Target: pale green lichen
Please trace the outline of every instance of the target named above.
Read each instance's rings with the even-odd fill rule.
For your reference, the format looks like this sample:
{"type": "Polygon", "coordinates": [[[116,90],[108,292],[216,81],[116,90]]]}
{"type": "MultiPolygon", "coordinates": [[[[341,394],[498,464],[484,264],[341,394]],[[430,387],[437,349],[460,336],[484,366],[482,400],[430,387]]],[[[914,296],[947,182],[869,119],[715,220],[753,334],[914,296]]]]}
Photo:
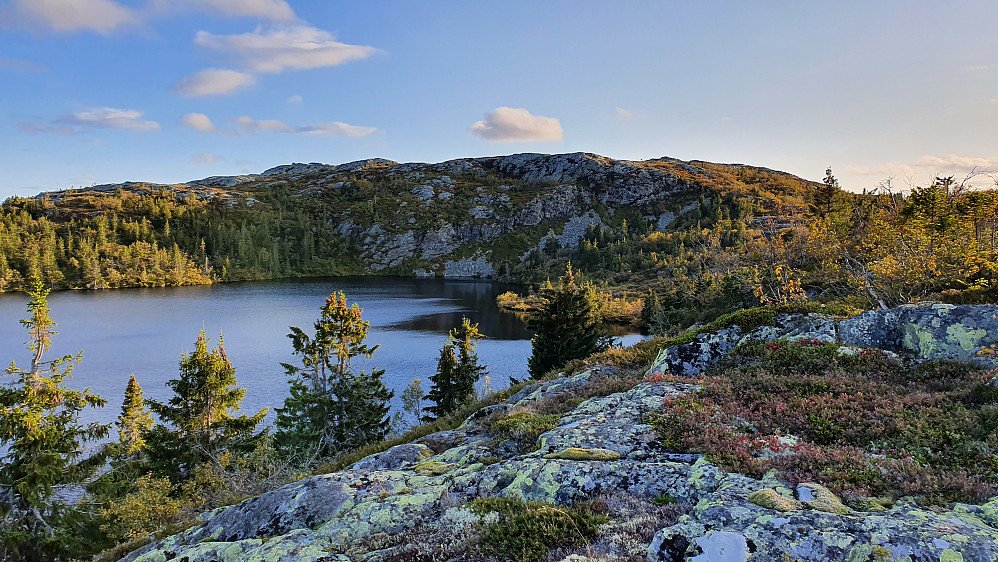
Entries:
{"type": "Polygon", "coordinates": [[[964,560],[962,554],[954,550],[950,549],[945,549],[940,555],[940,562],[963,562],[964,560]]]}
{"type": "Polygon", "coordinates": [[[800,501],[786,498],[781,495],[775,490],[771,488],[767,488],[756,491],[749,495],[747,499],[753,503],[762,507],[783,512],[801,510],[803,506],[800,501]]]}
{"type": "Polygon", "coordinates": [[[947,327],[947,337],[948,341],[954,342],[967,352],[975,351],[980,347],[980,343],[987,335],[987,331],[983,329],[968,328],[963,324],[957,323],[947,327]]]}
{"type": "Polygon", "coordinates": [[[427,461],[417,464],[414,469],[417,474],[428,476],[440,476],[454,470],[455,466],[456,465],[434,461],[427,461]]]}
{"type": "Polygon", "coordinates": [[[590,449],[572,447],[544,455],[545,459],[557,459],[581,461],[612,461],[620,459],[621,456],[619,452],[611,450],[598,448],[590,449]]]}

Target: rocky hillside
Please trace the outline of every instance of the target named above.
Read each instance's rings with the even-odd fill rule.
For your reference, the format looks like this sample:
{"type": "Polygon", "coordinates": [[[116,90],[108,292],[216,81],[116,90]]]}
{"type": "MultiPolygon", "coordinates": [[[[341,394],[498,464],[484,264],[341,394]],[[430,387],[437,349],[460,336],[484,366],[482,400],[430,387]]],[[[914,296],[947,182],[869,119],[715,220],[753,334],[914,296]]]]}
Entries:
{"type": "MultiPolygon", "coordinates": [[[[763,321],[744,316],[725,327],[705,329],[665,342],[652,366],[591,366],[582,372],[528,385],[506,399],[471,416],[460,428],[427,436],[361,460],[341,472],[311,477],[232,506],[204,514],[194,527],[131,553],[127,561],[200,560],[542,560],[570,562],[651,560],[656,561],[834,560],[985,561],[998,559],[998,496],[993,479],[981,504],[954,502],[933,505],[922,496],[872,497],[836,494],[834,478],[801,481],[774,470],[755,478],[727,471],[711,460],[712,452],[692,453],[667,449],[659,416],[669,405],[688,399],[727,375],[718,371],[728,357],[756,347],[776,353],[788,348],[829,351],[839,370],[872,363],[908,373],[941,360],[963,360],[959,371],[986,382],[998,364],[992,351],[998,343],[998,308],[939,305],[867,312],[849,319],[821,314],[780,314],[763,321]]],[[[760,459],[795,453],[775,442],[760,459]]],[[[872,461],[885,456],[884,451],[869,454],[872,461]]],[[[911,387],[926,382],[912,377],[911,387]]],[[[798,439],[784,433],[784,443],[798,439]]]]}
{"type": "MultiPolygon", "coordinates": [[[[507,277],[535,251],[577,248],[590,226],[628,224],[642,232],[688,227],[681,219],[695,213],[694,224],[699,220],[698,206],[717,199],[741,177],[757,188],[750,198],[762,220],[787,225],[805,206],[803,196],[814,184],[783,173],[748,166],[685,162],[667,158],[644,161],[621,161],[587,153],[551,155],[529,154],[453,160],[436,164],[406,163],[375,159],[336,165],[314,163],[277,166],[259,174],[208,178],[175,185],[129,182],[40,194],[32,206],[13,200],[6,203],[10,210],[22,208],[60,224],[92,220],[101,216],[118,216],[141,223],[121,238],[154,241],[162,249],[176,242],[187,257],[220,280],[297,274],[374,273],[453,277],[507,277]],[[322,248],[320,240],[336,239],[336,248],[322,248]],[[184,218],[189,212],[209,216],[184,218]],[[267,232],[256,232],[262,225],[271,225],[267,232]]],[[[66,280],[81,276],[86,287],[108,282],[74,264],[79,273],[62,266],[66,280]]],[[[30,256],[17,256],[13,248],[5,260],[24,277],[32,266],[30,256]]],[[[52,259],[59,263],[58,249],[52,259]]]]}

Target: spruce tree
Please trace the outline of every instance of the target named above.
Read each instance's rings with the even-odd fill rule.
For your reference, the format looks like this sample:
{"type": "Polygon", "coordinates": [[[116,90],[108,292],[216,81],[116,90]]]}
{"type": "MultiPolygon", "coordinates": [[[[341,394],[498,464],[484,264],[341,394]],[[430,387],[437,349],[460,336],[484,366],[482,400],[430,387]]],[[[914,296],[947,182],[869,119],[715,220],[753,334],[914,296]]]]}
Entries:
{"type": "Polygon", "coordinates": [[[354,373],[350,362],[359,355],[370,359],[379,346],[368,347],[364,342],[369,330],[369,322],[362,320],[362,310],[355,304],[348,308],[345,295],[340,291],[329,296],[314,325],[315,333],[311,337],[298,327],[292,327],[288,337],[293,341],[294,354],[301,357],[301,366],[283,364],[289,378],[290,394],[282,408],[277,410],[275,441],[283,453],[310,461],[334,455],[384,438],[391,429],[388,403],[394,394],[381,381],[384,370],[372,369],[370,373],[354,373]]]}
{"type": "Polygon", "coordinates": [[[811,212],[821,217],[828,217],[837,211],[841,206],[840,200],[842,191],[837,180],[832,174],[831,168],[826,168],[826,176],[823,178],[822,185],[817,188],[814,194],[814,202],[811,206],[811,212]]]}
{"type": "Polygon", "coordinates": [[[665,321],[664,310],[657,295],[653,290],[649,290],[649,293],[645,300],[640,316],[640,322],[650,333],[657,334],[661,332],[665,321]]]}
{"type": "Polygon", "coordinates": [[[187,476],[199,465],[217,460],[219,453],[225,450],[239,450],[248,448],[254,440],[253,431],[266,415],[266,408],[251,416],[235,415],[247,389],[236,387],[236,372],[226,355],[221,336],[217,346],[209,352],[208,347],[209,338],[201,330],[192,353],[183,355],[179,365],[180,377],[166,382],[175,395],[166,403],[150,400],[145,401],[162,422],[153,427],[147,438],[150,461],[153,467],[176,480],[187,476]]]}
{"type": "Polygon", "coordinates": [[[141,453],[146,448],[145,435],[152,427],[153,419],[143,400],[143,392],[133,374],[128,382],[120,414],[116,423],[119,430],[119,442],[122,454],[133,457],[141,453]]]}
{"type": "Polygon", "coordinates": [[[55,498],[56,487],[84,483],[104,461],[101,455],[84,456],[86,444],[106,437],[109,426],[95,423],[81,424],[78,418],[83,409],[103,407],[106,401],[88,390],[73,391],[62,385],[82,357],[81,353],[43,362],[44,355],[49,349],[56,324],[51,318],[47,302],[48,291],[36,277],[28,291],[30,319],[20,321],[29,331],[28,350],[34,353],[30,370],[18,368],[14,362],[4,371],[15,380],[0,387],[0,485],[0,560],[69,560],[88,550],[81,538],[70,532],[85,504],[63,505],[55,498]]]}
{"type": "Polygon", "coordinates": [[[436,374],[430,377],[432,385],[426,397],[433,404],[423,409],[428,413],[424,418],[425,422],[450,414],[475,395],[475,385],[479,379],[487,373],[486,368],[478,363],[475,341],[486,338],[478,330],[478,324],[472,324],[468,318],[464,317],[460,326],[451,330],[441,351],[436,374]]]}
{"type": "Polygon", "coordinates": [[[581,359],[608,348],[612,340],[603,328],[601,319],[596,311],[595,290],[590,283],[577,284],[570,263],[556,287],[548,282],[539,292],[544,304],[528,318],[528,327],[536,332],[532,340],[532,354],[528,360],[528,369],[532,376],[537,377],[574,359],[581,359]]]}

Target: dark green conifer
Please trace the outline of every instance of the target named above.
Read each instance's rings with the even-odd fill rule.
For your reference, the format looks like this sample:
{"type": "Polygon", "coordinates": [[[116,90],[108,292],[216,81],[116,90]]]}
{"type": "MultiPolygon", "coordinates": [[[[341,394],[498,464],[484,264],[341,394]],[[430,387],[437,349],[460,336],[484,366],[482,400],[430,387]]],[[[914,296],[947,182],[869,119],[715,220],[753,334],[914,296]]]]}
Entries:
{"type": "Polygon", "coordinates": [[[664,322],[664,310],[657,295],[653,290],[649,290],[649,293],[645,300],[641,313],[640,318],[641,325],[653,334],[661,333],[664,322]]]}
{"type": "Polygon", "coordinates": [[[603,327],[595,306],[595,290],[590,283],[577,284],[570,263],[556,287],[549,283],[538,292],[545,303],[528,318],[528,327],[536,332],[532,340],[532,354],[528,361],[528,369],[532,376],[537,377],[574,359],[580,359],[607,349],[612,340],[603,327]]]}
{"type": "Polygon", "coordinates": [[[81,353],[43,362],[44,353],[49,349],[56,324],[52,321],[47,303],[48,291],[36,277],[28,290],[30,319],[20,321],[29,331],[28,349],[34,353],[30,370],[20,369],[12,362],[5,372],[15,380],[0,386],[0,477],[0,560],[46,561],[75,559],[79,553],[87,550],[84,539],[74,532],[86,502],[71,506],[62,504],[53,496],[57,486],[79,484],[89,479],[104,460],[101,455],[83,457],[87,443],[106,437],[109,426],[95,423],[81,424],[78,418],[83,409],[102,407],[106,401],[88,390],[69,390],[62,384],[82,357],[81,353]]]}
{"type": "Polygon", "coordinates": [[[166,382],[175,394],[166,404],[148,399],[147,404],[162,422],[153,427],[147,438],[150,460],[154,467],[175,479],[187,476],[198,465],[216,460],[223,450],[237,450],[249,447],[253,440],[253,431],[266,415],[266,408],[251,416],[235,415],[247,389],[236,387],[236,372],[226,355],[221,336],[217,346],[209,352],[208,347],[209,338],[201,330],[192,353],[184,355],[180,362],[180,377],[166,382]]]}
{"type": "Polygon", "coordinates": [[[275,440],[284,454],[310,460],[331,456],[384,438],[391,429],[388,403],[394,394],[382,383],[383,370],[372,369],[370,373],[353,373],[350,361],[359,356],[370,358],[379,346],[368,347],[365,343],[370,323],[362,319],[362,310],[355,304],[348,308],[344,293],[340,292],[329,296],[314,326],[316,332],[310,337],[299,328],[293,326],[289,335],[293,342],[294,354],[301,357],[302,366],[283,364],[290,380],[290,395],[285,401],[284,408],[278,409],[275,424],[278,430],[275,440]]]}
{"type": "Polygon", "coordinates": [[[436,374],[430,377],[432,385],[426,397],[432,404],[423,410],[429,413],[423,419],[427,421],[448,415],[475,395],[475,383],[488,372],[486,368],[478,363],[475,341],[486,338],[478,330],[478,324],[472,324],[468,318],[463,318],[460,326],[451,330],[441,351],[436,374]]]}
{"type": "Polygon", "coordinates": [[[143,399],[143,391],[132,374],[126,388],[125,396],[117,423],[120,444],[122,449],[121,453],[128,456],[135,456],[145,449],[145,434],[151,429],[153,422],[151,414],[147,408],[143,399]]]}

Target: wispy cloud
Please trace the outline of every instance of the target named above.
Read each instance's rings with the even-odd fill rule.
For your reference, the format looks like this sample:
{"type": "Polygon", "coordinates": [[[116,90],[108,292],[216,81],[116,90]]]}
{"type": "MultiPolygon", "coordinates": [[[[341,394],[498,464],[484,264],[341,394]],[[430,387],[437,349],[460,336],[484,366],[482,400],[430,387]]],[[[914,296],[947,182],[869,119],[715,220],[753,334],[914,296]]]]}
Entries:
{"type": "MultiPolygon", "coordinates": [[[[970,157],[953,154],[943,156],[923,155],[909,162],[892,162],[877,166],[867,166],[851,165],[846,167],[846,171],[852,174],[878,180],[889,178],[897,178],[904,182],[910,181],[916,185],[928,185],[936,177],[954,176],[957,180],[961,180],[971,174],[976,173],[990,174],[998,172],[998,157],[970,157]]],[[[994,181],[988,176],[983,182],[989,185],[994,181]]]]}
{"type": "Polygon", "coordinates": [[[234,121],[244,134],[251,135],[261,132],[276,132],[321,135],[335,135],[355,137],[366,136],[377,132],[377,128],[350,125],[342,122],[322,122],[306,125],[293,125],[277,120],[256,120],[248,116],[241,116],[234,121]]]}
{"type": "Polygon", "coordinates": [[[0,56],[0,68],[4,69],[21,71],[26,72],[42,72],[48,69],[47,67],[28,61],[2,56],[0,56]]]}
{"type": "Polygon", "coordinates": [[[135,11],[112,0],[12,0],[9,4],[0,8],[0,22],[13,27],[20,26],[63,33],[79,31],[91,31],[101,34],[109,34],[123,27],[139,23],[139,18],[135,11]]]}
{"type": "Polygon", "coordinates": [[[559,121],[555,118],[531,115],[526,109],[505,107],[500,107],[490,112],[485,114],[485,120],[474,123],[468,130],[473,134],[490,141],[501,142],[528,141],[552,141],[561,140],[563,136],[563,131],[559,121]]]}
{"type": "Polygon", "coordinates": [[[209,152],[200,152],[192,156],[192,162],[200,164],[209,164],[216,163],[224,159],[224,158],[215,153],[209,152]]]}
{"type": "Polygon", "coordinates": [[[254,32],[232,35],[217,35],[204,31],[198,31],[194,41],[195,45],[217,53],[238,67],[250,72],[265,73],[279,73],[288,70],[300,70],[334,66],[369,57],[379,51],[373,47],[347,44],[336,41],[331,33],[308,25],[296,25],[267,30],[258,27],[254,32]]]}
{"type": "Polygon", "coordinates": [[[303,99],[301,95],[293,95],[286,99],[285,103],[289,105],[300,105],[303,103],[303,99]]]}
{"type": "Polygon", "coordinates": [[[297,19],[294,11],[285,0],[155,0],[152,4],[157,13],[167,13],[187,11],[195,11],[229,17],[250,17],[273,21],[291,21],[297,19]]]}
{"type": "Polygon", "coordinates": [[[635,112],[619,107],[615,107],[615,113],[618,119],[626,121],[627,120],[632,120],[636,116],[635,112]]]}
{"type": "Polygon", "coordinates": [[[207,115],[200,113],[189,113],[181,116],[181,124],[186,127],[194,129],[203,132],[216,132],[217,130],[213,122],[207,115]]]}
{"type": "Polygon", "coordinates": [[[967,72],[980,72],[988,70],[994,67],[991,65],[968,65],[961,68],[962,71],[967,72]]]}
{"type": "Polygon", "coordinates": [[[91,129],[112,129],[139,132],[147,132],[160,130],[160,126],[158,122],[142,119],[143,113],[139,111],[103,107],[61,116],[48,122],[38,123],[21,123],[18,127],[22,132],[36,133],[52,133],[68,135],[79,134],[91,129]]]}
{"type": "Polygon", "coordinates": [[[216,69],[212,68],[203,70],[182,79],[171,87],[171,91],[188,98],[225,95],[230,95],[241,89],[248,87],[256,83],[256,78],[250,74],[227,69],[216,69]]]}

